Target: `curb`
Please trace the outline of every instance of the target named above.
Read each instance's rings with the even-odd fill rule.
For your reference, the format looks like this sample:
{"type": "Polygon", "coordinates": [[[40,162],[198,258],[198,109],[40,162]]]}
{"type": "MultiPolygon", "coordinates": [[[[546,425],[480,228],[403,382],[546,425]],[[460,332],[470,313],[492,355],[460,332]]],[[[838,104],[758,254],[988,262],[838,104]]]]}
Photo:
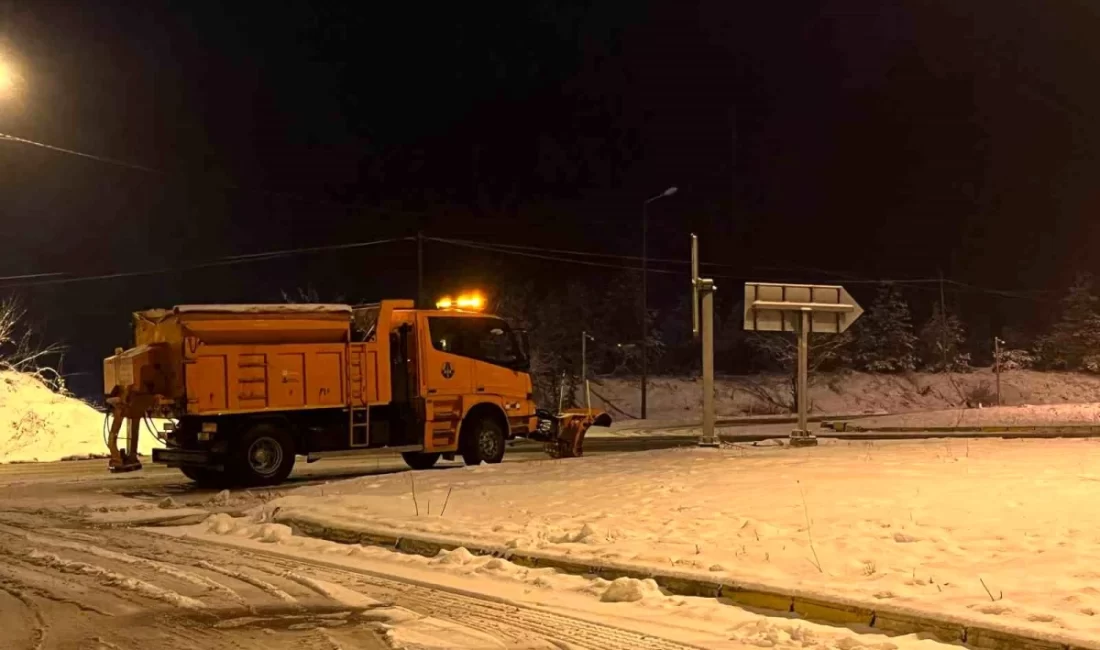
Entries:
{"type": "MultiPolygon", "coordinates": [[[[797,415],[763,415],[759,416],[745,416],[717,417],[715,421],[715,427],[744,426],[774,424],[795,424],[799,421],[797,415]]],[[[702,427],[702,421],[663,423],[659,421],[654,421],[635,419],[633,420],[621,420],[621,430],[642,431],[653,429],[660,430],[679,430],[702,427]],[[635,422],[640,424],[636,426],[632,426],[635,422]]],[[[890,413],[867,413],[846,413],[808,415],[807,421],[818,423],[853,420],[866,418],[885,417],[890,413]]]]}
{"type": "Polygon", "coordinates": [[[1029,437],[1045,437],[1086,438],[1100,436],[1100,426],[1096,425],[997,425],[975,426],[933,426],[929,427],[905,426],[892,426],[866,427],[844,421],[821,421],[821,428],[837,432],[870,433],[984,433],[1019,434],[1029,437]]]}
{"type": "Polygon", "coordinates": [[[546,553],[483,545],[441,536],[407,535],[381,528],[344,529],[334,528],[300,515],[274,517],[277,523],[288,525],[298,534],[345,544],[354,543],[383,547],[403,553],[434,557],[441,551],[463,547],[474,555],[499,557],[529,568],[553,568],[567,574],[598,577],[610,580],[623,577],[654,580],[664,591],[674,595],[711,598],[748,609],[793,614],[810,621],[845,627],[866,627],[889,636],[913,634],[929,634],[944,642],[957,643],[986,650],[1100,650],[1100,645],[1071,640],[1055,633],[1048,636],[1036,636],[1007,627],[973,623],[947,615],[929,615],[914,609],[874,605],[839,597],[825,597],[760,584],[707,580],[692,574],[618,563],[591,564],[546,553]]]}

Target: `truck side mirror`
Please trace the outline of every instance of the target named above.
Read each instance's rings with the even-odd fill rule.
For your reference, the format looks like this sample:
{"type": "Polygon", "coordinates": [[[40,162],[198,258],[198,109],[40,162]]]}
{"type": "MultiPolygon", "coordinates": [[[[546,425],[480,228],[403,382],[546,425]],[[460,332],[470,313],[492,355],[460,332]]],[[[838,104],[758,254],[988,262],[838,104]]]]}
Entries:
{"type": "Polygon", "coordinates": [[[527,330],[516,330],[521,357],[516,364],[517,369],[526,372],[530,371],[530,360],[529,339],[527,330]]]}

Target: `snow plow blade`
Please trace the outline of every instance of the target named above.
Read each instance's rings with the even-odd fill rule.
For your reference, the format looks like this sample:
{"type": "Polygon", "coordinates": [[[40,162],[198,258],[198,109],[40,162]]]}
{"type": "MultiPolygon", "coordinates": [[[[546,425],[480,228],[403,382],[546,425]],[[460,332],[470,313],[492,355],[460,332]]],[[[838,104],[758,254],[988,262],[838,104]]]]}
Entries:
{"type": "Polygon", "coordinates": [[[568,409],[556,415],[552,415],[544,411],[540,413],[539,430],[537,435],[531,437],[543,440],[547,454],[553,458],[564,458],[581,457],[583,453],[583,444],[586,433],[593,426],[610,426],[612,419],[608,413],[602,411],[585,409],[568,409]]]}

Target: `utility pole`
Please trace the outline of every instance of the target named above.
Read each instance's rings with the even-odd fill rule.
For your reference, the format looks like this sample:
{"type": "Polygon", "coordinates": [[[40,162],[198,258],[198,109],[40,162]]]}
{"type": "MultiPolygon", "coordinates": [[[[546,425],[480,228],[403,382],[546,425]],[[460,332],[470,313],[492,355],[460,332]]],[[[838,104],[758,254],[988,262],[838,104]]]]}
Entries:
{"type": "Polygon", "coordinates": [[[585,331],[582,331],[582,379],[585,391],[585,405],[590,414],[591,411],[591,399],[589,383],[587,372],[587,341],[595,339],[585,331]]]}
{"type": "Polygon", "coordinates": [[[648,364],[648,275],[647,271],[648,263],[648,204],[661,198],[672,196],[679,190],[674,186],[668,188],[663,192],[644,201],[642,213],[642,290],[640,316],[641,320],[641,419],[647,419],[647,386],[648,364]]]}
{"type": "Polygon", "coordinates": [[[416,236],[417,248],[417,287],[416,304],[417,308],[422,309],[426,308],[423,283],[424,276],[423,239],[423,235],[422,231],[418,231],[416,236]]]}
{"type": "Polygon", "coordinates": [[[713,280],[699,277],[698,242],[697,235],[691,234],[692,257],[692,300],[693,334],[702,339],[703,405],[703,421],[702,434],[698,442],[699,446],[715,447],[721,443],[715,434],[714,389],[714,366],[713,307],[715,287],[713,280]],[[702,305],[700,318],[700,297],[702,305]]]}
{"type": "Polygon", "coordinates": [[[589,340],[594,341],[595,339],[585,331],[582,331],[581,343],[582,365],[582,380],[586,382],[588,378],[587,371],[587,343],[589,340]]]}
{"type": "Polygon", "coordinates": [[[996,398],[998,407],[1002,405],[1001,392],[1001,350],[1000,346],[1005,342],[995,335],[994,340],[994,365],[996,380],[996,398]]]}
{"type": "Polygon", "coordinates": [[[939,347],[943,353],[944,357],[944,372],[950,372],[950,368],[947,367],[947,300],[944,299],[944,273],[942,270],[939,274],[939,322],[937,323],[939,327],[939,347]]]}
{"type": "Polygon", "coordinates": [[[811,318],[811,310],[803,307],[800,311],[798,330],[797,391],[798,429],[802,435],[808,435],[808,349],[809,335],[812,327],[811,318]]]}
{"type": "Polygon", "coordinates": [[[648,219],[647,215],[649,200],[643,203],[642,234],[642,294],[640,314],[641,332],[641,375],[640,416],[643,420],[647,419],[647,385],[648,363],[648,308],[647,304],[648,296],[648,275],[647,268],[648,264],[647,229],[648,219]]]}

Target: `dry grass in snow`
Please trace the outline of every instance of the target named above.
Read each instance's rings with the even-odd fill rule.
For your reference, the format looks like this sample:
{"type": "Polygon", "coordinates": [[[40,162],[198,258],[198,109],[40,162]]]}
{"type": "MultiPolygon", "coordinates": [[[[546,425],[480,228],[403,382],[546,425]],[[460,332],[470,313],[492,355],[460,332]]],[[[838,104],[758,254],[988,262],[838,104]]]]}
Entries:
{"type": "Polygon", "coordinates": [[[266,505],[278,518],[301,517],[335,527],[368,527],[422,532],[488,544],[558,553],[576,558],[642,564],[902,606],[1093,640],[1100,635],[1100,511],[1095,506],[1100,487],[1100,444],[1089,441],[934,440],[882,443],[824,441],[819,448],[740,447],[720,450],[688,449],[375,476],[305,489],[266,505]],[[451,493],[444,517],[439,509],[451,493]]]}
{"type": "MultiPolygon", "coordinates": [[[[0,371],[0,462],[54,461],[69,457],[84,457],[106,454],[103,431],[104,415],[78,399],[56,392],[34,375],[10,371],[0,371]]],[[[157,443],[144,427],[139,445],[142,453],[148,454],[157,443]]]]}

